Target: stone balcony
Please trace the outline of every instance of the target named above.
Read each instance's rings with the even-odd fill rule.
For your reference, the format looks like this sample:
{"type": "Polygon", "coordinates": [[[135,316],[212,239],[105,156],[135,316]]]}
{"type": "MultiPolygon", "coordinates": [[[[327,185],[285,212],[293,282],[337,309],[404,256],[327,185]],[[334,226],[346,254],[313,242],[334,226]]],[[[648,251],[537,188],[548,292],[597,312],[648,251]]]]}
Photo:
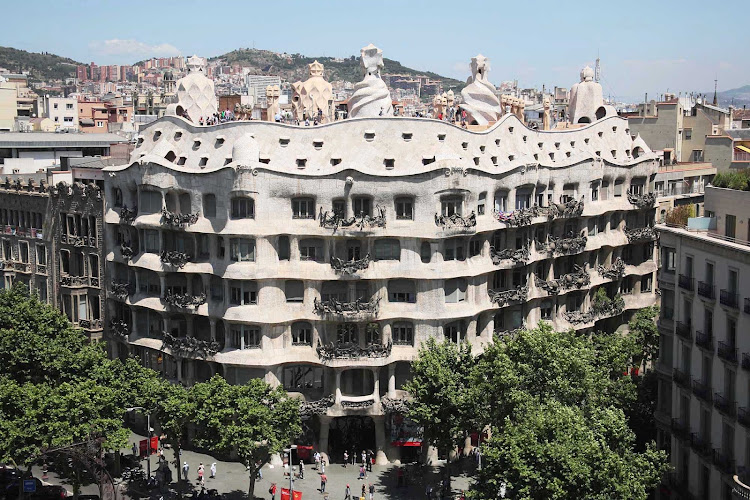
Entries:
{"type": "Polygon", "coordinates": [[[525,285],[518,285],[516,288],[508,290],[497,290],[489,289],[488,294],[490,298],[490,301],[500,307],[525,302],[529,292],[529,287],[525,285]]]}
{"type": "Polygon", "coordinates": [[[378,228],[386,228],[387,220],[385,207],[376,206],[375,211],[378,215],[359,214],[346,219],[334,212],[323,212],[322,207],[318,216],[320,227],[333,230],[335,232],[339,230],[345,230],[361,232],[371,231],[378,228]]]}
{"type": "Polygon", "coordinates": [[[391,341],[386,344],[373,344],[363,347],[357,344],[349,343],[332,343],[327,344],[322,344],[317,347],[317,354],[322,361],[326,361],[338,359],[384,358],[390,356],[393,345],[391,341]]]}
{"type": "Polygon", "coordinates": [[[363,319],[376,317],[379,310],[380,297],[374,297],[368,301],[363,301],[359,299],[349,302],[342,302],[334,298],[323,301],[315,298],[313,310],[317,315],[330,315],[359,318],[363,319]]]}
{"type": "Polygon", "coordinates": [[[197,222],[199,217],[197,213],[180,214],[171,212],[165,209],[162,209],[162,216],[160,221],[161,225],[169,227],[173,229],[183,229],[197,222]]]}
{"type": "Polygon", "coordinates": [[[629,243],[647,242],[655,240],[657,236],[656,229],[653,227],[646,226],[648,227],[634,228],[628,228],[626,227],[624,231],[629,243]]]}
{"type": "Polygon", "coordinates": [[[370,266],[371,260],[369,252],[364,258],[354,260],[346,261],[331,255],[330,264],[332,269],[336,272],[345,275],[354,275],[361,271],[365,270],[370,266]]]}
{"type": "Polygon", "coordinates": [[[477,223],[476,219],[476,215],[473,210],[469,216],[462,216],[458,214],[447,216],[435,213],[435,224],[444,230],[457,233],[471,233],[475,232],[477,223]]]}
{"type": "Polygon", "coordinates": [[[573,272],[560,276],[559,278],[545,281],[535,276],[535,286],[546,291],[550,295],[557,295],[561,290],[578,289],[588,286],[591,281],[589,273],[581,266],[575,265],[573,272]]]}
{"type": "Polygon", "coordinates": [[[639,209],[644,209],[653,208],[656,202],[656,193],[647,193],[638,195],[628,192],[627,194],[627,198],[630,204],[639,209]]]}

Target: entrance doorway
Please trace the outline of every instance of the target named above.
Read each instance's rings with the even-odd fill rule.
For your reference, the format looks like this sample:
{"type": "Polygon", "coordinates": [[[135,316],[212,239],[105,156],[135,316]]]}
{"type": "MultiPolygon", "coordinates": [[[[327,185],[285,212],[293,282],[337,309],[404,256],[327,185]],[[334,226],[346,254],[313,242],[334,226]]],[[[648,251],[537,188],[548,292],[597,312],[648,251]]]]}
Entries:
{"type": "Polygon", "coordinates": [[[333,463],[342,463],[344,450],[348,451],[350,459],[354,451],[357,462],[361,461],[361,454],[363,450],[375,451],[375,425],[372,417],[362,416],[335,417],[330,425],[329,436],[329,460],[333,463]]]}

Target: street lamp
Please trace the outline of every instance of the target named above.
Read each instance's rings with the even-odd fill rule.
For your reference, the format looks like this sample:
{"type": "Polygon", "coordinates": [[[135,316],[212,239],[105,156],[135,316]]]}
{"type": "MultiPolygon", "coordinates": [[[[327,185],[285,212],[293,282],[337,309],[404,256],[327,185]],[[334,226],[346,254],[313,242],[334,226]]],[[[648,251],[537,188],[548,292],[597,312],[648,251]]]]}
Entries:
{"type": "Polygon", "coordinates": [[[288,455],[290,478],[290,482],[289,491],[290,489],[289,498],[291,500],[295,497],[293,495],[294,490],[293,489],[293,469],[292,454],[292,450],[297,450],[297,445],[292,445],[288,448],[286,448],[282,451],[289,454],[288,455]]]}
{"type": "MultiPolygon", "coordinates": [[[[153,430],[150,425],[150,413],[146,412],[147,420],[147,480],[150,480],[151,476],[151,466],[150,462],[151,448],[151,433],[153,430]]],[[[126,412],[129,412],[137,410],[146,410],[144,407],[139,406],[133,407],[126,408],[126,412]]]]}

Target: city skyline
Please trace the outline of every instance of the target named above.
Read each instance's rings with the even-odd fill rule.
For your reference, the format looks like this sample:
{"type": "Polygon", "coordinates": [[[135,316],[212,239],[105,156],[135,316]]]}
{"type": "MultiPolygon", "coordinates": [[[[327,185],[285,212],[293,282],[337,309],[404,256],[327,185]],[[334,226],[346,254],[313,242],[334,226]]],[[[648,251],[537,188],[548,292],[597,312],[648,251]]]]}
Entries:
{"type": "MultiPolygon", "coordinates": [[[[714,33],[704,29],[703,5],[693,1],[671,2],[657,11],[644,2],[637,2],[627,11],[583,1],[574,10],[552,10],[554,3],[541,2],[545,15],[531,13],[521,5],[503,6],[502,10],[488,12],[477,2],[467,2],[460,11],[449,12],[438,3],[416,2],[405,6],[390,2],[368,12],[364,22],[360,20],[361,12],[340,1],[326,2],[315,11],[295,16],[305,4],[293,3],[286,13],[273,10],[273,5],[247,5],[231,2],[216,10],[201,2],[166,2],[155,4],[135,2],[132,9],[159,21],[157,29],[143,30],[144,23],[128,22],[114,25],[103,21],[104,8],[82,1],[79,8],[43,1],[48,16],[37,19],[38,35],[29,41],[27,27],[12,24],[0,40],[0,44],[34,52],[47,51],[85,63],[110,64],[131,64],[146,58],[196,54],[210,58],[243,47],[316,56],[346,57],[357,54],[360,48],[372,42],[380,46],[388,57],[410,67],[464,80],[470,75],[468,59],[480,52],[491,60],[490,80],[497,84],[505,80],[518,80],[521,87],[569,87],[576,82],[581,67],[593,64],[598,55],[602,61],[602,82],[604,94],[620,100],[640,101],[646,92],[652,95],[667,92],[710,92],[717,78],[720,91],[750,84],[750,70],[724,55],[726,47],[747,45],[750,35],[728,29],[714,33]],[[87,30],[73,31],[60,38],[52,38],[58,31],[57,25],[87,25],[87,30]],[[289,34],[310,32],[303,44],[289,34]],[[246,24],[236,22],[246,14],[251,18],[246,24]],[[471,25],[471,37],[461,34],[471,25]],[[472,11],[483,15],[471,17],[472,11]],[[336,29],[319,29],[331,25],[336,29]]],[[[718,20],[730,18],[729,6],[712,6],[709,14],[718,20]]],[[[9,17],[23,15],[20,5],[6,6],[9,17]]]]}

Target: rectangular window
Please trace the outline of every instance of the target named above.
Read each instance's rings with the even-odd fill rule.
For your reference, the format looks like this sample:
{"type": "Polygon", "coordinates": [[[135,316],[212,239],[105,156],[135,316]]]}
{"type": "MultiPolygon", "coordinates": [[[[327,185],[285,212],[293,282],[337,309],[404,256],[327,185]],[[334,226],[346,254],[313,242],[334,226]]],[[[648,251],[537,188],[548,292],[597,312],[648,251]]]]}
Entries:
{"type": "Polygon", "coordinates": [[[323,246],[323,240],[316,238],[301,239],[299,244],[300,258],[301,260],[322,262],[324,257],[323,246]]]}
{"type": "Polygon", "coordinates": [[[398,345],[413,345],[413,325],[410,323],[401,322],[393,324],[392,333],[393,344],[398,345]]]}
{"type": "Polygon", "coordinates": [[[497,212],[507,212],[507,198],[508,194],[507,191],[500,191],[495,194],[494,205],[494,210],[497,212]]]}
{"type": "Polygon", "coordinates": [[[159,231],[155,230],[144,230],[144,246],[145,252],[150,253],[158,253],[160,248],[160,236],[159,231]]]}
{"type": "Polygon", "coordinates": [[[623,180],[617,180],[615,181],[614,190],[614,196],[617,197],[621,197],[622,195],[623,184],[623,180]]]}
{"type": "Polygon", "coordinates": [[[518,210],[529,208],[531,204],[531,192],[522,192],[516,191],[516,203],[515,207],[517,211],[518,210]]]}
{"type": "Polygon", "coordinates": [[[591,186],[591,200],[594,201],[598,201],[599,197],[599,186],[600,186],[599,182],[593,182],[591,186]]]}
{"type": "Polygon", "coordinates": [[[238,198],[232,198],[231,203],[231,218],[234,219],[250,218],[250,219],[254,218],[254,200],[251,198],[246,198],[240,197],[238,198]]]}
{"type": "Polygon", "coordinates": [[[23,241],[19,241],[19,258],[20,262],[25,263],[29,263],[29,246],[28,242],[23,241]]]}
{"type": "Polygon", "coordinates": [[[290,247],[289,236],[283,235],[278,237],[278,258],[280,261],[285,260],[290,260],[290,247]]]}
{"type": "Polygon", "coordinates": [[[684,139],[687,140],[691,140],[692,138],[692,128],[685,128],[684,131],[684,139]]]}
{"type": "Polygon", "coordinates": [[[732,238],[736,238],[736,215],[727,214],[725,220],[725,236],[732,238]]]}
{"type": "Polygon", "coordinates": [[[299,280],[287,280],[285,283],[285,293],[287,302],[303,302],[304,296],[304,289],[303,282],[299,280]]]}
{"type": "Polygon", "coordinates": [[[139,211],[145,214],[152,214],[161,212],[162,208],[162,198],[161,193],[155,191],[143,190],[140,197],[139,211]]]}
{"type": "Polygon", "coordinates": [[[388,284],[388,294],[389,302],[395,302],[416,303],[416,288],[414,282],[410,280],[390,280],[388,284]]]}
{"type": "Polygon", "coordinates": [[[413,220],[413,203],[412,199],[408,198],[401,198],[396,200],[396,218],[402,220],[413,220]]]}
{"type": "Polygon", "coordinates": [[[648,276],[643,276],[641,279],[641,292],[651,292],[652,290],[652,275],[646,275],[648,276]]]}
{"type": "Polygon", "coordinates": [[[451,198],[444,198],[441,202],[441,211],[442,215],[447,217],[454,215],[462,216],[462,198],[453,197],[451,198]]]}
{"type": "Polygon", "coordinates": [[[248,238],[232,238],[230,241],[230,257],[232,261],[243,262],[248,262],[255,261],[255,240],[248,238]]]}
{"type": "Polygon", "coordinates": [[[248,325],[232,325],[231,330],[231,334],[232,346],[239,349],[260,348],[261,342],[261,332],[259,327],[248,325]]]}
{"type": "Polygon", "coordinates": [[[232,281],[230,288],[231,305],[252,305],[257,304],[257,283],[254,281],[232,281]]]}
{"type": "Polygon", "coordinates": [[[663,252],[664,250],[664,260],[663,264],[665,272],[670,273],[674,273],[676,269],[676,262],[675,264],[676,256],[676,252],[674,248],[664,247],[663,252]]]}
{"type": "Polygon", "coordinates": [[[36,253],[37,265],[47,265],[47,256],[46,247],[43,245],[36,245],[36,253]]]}
{"type": "Polygon", "coordinates": [[[477,215],[484,215],[485,213],[486,197],[487,196],[486,192],[482,192],[479,196],[477,207],[477,215]]]}
{"type": "Polygon", "coordinates": [[[444,260],[447,261],[454,260],[465,261],[465,249],[464,240],[460,238],[452,238],[445,241],[445,245],[444,260]]]}
{"type": "Polygon", "coordinates": [[[315,206],[313,198],[296,198],[292,200],[292,204],[293,218],[298,219],[315,219],[315,206]]]}
{"type": "Polygon", "coordinates": [[[353,197],[353,205],[354,215],[358,217],[361,216],[372,216],[372,199],[368,197],[353,197]]]}

